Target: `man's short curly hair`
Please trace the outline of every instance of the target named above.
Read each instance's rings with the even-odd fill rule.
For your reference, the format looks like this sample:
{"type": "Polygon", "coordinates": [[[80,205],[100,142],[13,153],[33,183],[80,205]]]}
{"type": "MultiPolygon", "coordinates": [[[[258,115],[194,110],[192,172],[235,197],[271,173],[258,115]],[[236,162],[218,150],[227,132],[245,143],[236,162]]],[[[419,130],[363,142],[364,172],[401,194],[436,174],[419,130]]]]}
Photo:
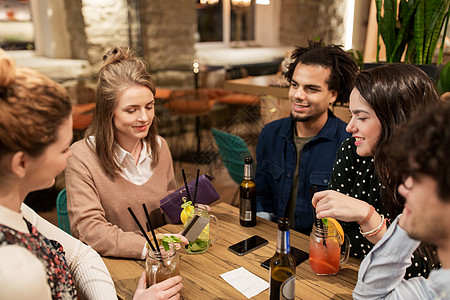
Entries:
{"type": "Polygon", "coordinates": [[[405,178],[408,176],[427,175],[434,179],[437,183],[437,192],[439,197],[446,202],[450,202],[450,160],[448,157],[450,146],[450,103],[443,103],[440,105],[436,105],[424,111],[420,111],[403,126],[398,131],[384,150],[386,155],[387,161],[392,167],[392,172],[391,176],[398,178],[405,178]]]}
{"type": "Polygon", "coordinates": [[[327,81],[329,91],[337,91],[337,98],[335,103],[347,103],[351,92],[354,86],[354,81],[359,71],[358,65],[351,55],[342,49],[342,46],[336,45],[324,45],[322,41],[308,40],[308,47],[296,47],[291,57],[293,61],[289,66],[287,73],[285,74],[285,78],[290,82],[292,79],[294,71],[299,62],[305,65],[316,65],[321,66],[330,70],[330,75],[327,81]]]}

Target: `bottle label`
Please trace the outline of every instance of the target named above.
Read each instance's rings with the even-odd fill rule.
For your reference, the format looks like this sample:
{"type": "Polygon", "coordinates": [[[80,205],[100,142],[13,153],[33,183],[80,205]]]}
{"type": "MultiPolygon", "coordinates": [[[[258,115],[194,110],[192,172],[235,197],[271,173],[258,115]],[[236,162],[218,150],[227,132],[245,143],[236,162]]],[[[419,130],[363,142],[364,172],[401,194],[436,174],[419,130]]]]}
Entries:
{"type": "Polygon", "coordinates": [[[240,201],[240,219],[243,221],[252,221],[252,205],[251,207],[252,202],[251,199],[241,198],[240,201]]]}
{"type": "Polygon", "coordinates": [[[291,300],[295,299],[295,275],[284,281],[280,287],[280,299],[283,300],[291,300]]]}

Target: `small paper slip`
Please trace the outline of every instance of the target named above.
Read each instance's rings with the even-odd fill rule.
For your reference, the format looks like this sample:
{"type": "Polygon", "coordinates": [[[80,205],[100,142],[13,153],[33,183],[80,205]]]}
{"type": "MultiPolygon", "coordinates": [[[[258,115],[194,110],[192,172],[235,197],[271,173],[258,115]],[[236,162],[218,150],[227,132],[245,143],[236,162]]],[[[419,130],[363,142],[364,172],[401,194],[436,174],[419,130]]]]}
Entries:
{"type": "Polygon", "coordinates": [[[263,291],[269,287],[269,283],[242,267],[222,274],[220,276],[231,285],[249,299],[255,296],[263,291]]]}

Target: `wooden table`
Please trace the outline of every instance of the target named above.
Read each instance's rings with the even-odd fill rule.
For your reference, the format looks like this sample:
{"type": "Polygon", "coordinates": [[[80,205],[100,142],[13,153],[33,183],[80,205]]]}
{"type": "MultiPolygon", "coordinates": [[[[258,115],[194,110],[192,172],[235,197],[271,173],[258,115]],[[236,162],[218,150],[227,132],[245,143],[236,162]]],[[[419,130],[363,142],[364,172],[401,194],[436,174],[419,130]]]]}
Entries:
{"type": "MultiPolygon", "coordinates": [[[[217,216],[219,220],[220,231],[218,240],[205,254],[189,255],[181,249],[181,272],[184,287],[181,292],[182,299],[246,299],[246,297],[235,289],[221,278],[220,274],[242,267],[269,282],[269,271],[260,266],[261,262],[272,256],[275,252],[277,233],[277,225],[272,222],[258,218],[257,226],[248,228],[239,226],[238,209],[228,204],[222,203],[212,207],[211,213],[217,216]],[[256,234],[268,240],[269,244],[244,256],[235,255],[226,248],[231,245],[256,234]]],[[[318,276],[313,273],[307,260],[296,268],[296,299],[352,299],[352,292],[357,279],[357,274],[360,261],[350,258],[348,263],[343,266],[337,275],[331,276],[318,276]]],[[[104,258],[103,259],[114,281],[118,296],[122,299],[132,299],[135,290],[140,276],[144,268],[144,262],[128,259],[104,258]]],[[[308,252],[309,246],[309,237],[291,230],[291,245],[308,252]]],[[[170,224],[158,229],[157,232],[169,232],[176,233],[181,231],[182,226],[170,224]]],[[[269,289],[268,289],[251,299],[269,299],[269,289]]]]}

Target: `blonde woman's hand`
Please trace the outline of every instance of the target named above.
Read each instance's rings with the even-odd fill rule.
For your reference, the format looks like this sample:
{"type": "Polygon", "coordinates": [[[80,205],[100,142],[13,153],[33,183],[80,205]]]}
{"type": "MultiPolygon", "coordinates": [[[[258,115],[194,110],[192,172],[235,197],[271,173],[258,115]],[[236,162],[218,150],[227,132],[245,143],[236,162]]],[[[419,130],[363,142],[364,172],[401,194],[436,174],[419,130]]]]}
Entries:
{"type": "Polygon", "coordinates": [[[322,218],[331,217],[342,221],[353,222],[357,222],[363,220],[368,214],[370,207],[368,203],[343,194],[333,190],[325,190],[314,194],[312,201],[312,205],[316,208],[316,218],[322,218]]]}
{"type": "Polygon", "coordinates": [[[167,233],[163,234],[162,233],[158,233],[157,235],[156,233],[156,237],[159,241],[160,240],[165,236],[172,237],[172,236],[176,237],[180,239],[180,243],[174,243],[176,250],[182,249],[181,248],[181,244],[186,245],[190,242],[187,239],[187,238],[180,234],[167,233]]]}
{"type": "Polygon", "coordinates": [[[153,285],[149,288],[146,288],[146,276],[145,271],[142,274],[137,287],[133,300],[155,299],[156,300],[173,300],[180,299],[180,295],[179,293],[183,286],[181,282],[182,278],[181,276],[175,276],[153,285]]]}

